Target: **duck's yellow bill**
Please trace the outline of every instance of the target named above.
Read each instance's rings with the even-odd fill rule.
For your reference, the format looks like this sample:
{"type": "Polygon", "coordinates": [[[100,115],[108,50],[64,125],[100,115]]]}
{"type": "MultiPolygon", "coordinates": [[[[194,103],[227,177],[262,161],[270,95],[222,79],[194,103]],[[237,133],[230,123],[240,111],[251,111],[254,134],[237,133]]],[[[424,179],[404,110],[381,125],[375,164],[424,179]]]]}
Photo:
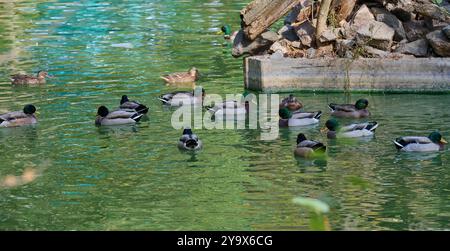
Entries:
{"type": "Polygon", "coordinates": [[[448,144],[448,143],[445,139],[441,138],[440,143],[444,144],[448,144]]]}
{"type": "Polygon", "coordinates": [[[216,32],[216,35],[220,35],[224,34],[223,31],[220,31],[216,32]]]}
{"type": "Polygon", "coordinates": [[[323,133],[327,133],[329,131],[327,127],[324,127],[320,129],[320,132],[323,133]]]}

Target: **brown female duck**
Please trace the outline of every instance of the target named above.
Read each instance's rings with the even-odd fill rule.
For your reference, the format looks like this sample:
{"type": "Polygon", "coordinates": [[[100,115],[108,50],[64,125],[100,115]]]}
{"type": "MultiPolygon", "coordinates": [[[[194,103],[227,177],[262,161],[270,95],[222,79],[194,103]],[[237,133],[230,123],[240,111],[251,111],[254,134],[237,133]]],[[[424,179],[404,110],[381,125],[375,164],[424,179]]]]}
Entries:
{"type": "Polygon", "coordinates": [[[195,82],[199,77],[199,71],[194,67],[193,67],[187,72],[181,72],[173,73],[160,77],[168,83],[170,84],[189,83],[195,82]]]}
{"type": "Polygon", "coordinates": [[[33,85],[40,84],[45,84],[46,82],[46,78],[49,77],[51,78],[53,76],[50,76],[47,72],[43,71],[39,71],[36,76],[33,76],[21,74],[16,74],[11,76],[11,78],[12,84],[16,85],[27,84],[33,85]]]}
{"type": "Polygon", "coordinates": [[[303,104],[292,94],[290,94],[289,97],[284,98],[281,102],[279,106],[280,109],[287,107],[290,111],[296,111],[301,109],[302,107],[303,109],[303,104]]]}

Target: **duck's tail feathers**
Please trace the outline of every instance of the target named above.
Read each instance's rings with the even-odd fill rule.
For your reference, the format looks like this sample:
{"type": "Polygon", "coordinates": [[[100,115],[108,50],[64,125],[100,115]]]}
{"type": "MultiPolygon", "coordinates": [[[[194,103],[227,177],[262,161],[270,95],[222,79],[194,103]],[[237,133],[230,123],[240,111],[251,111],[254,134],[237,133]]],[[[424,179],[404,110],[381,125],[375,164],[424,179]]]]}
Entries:
{"type": "Polygon", "coordinates": [[[393,142],[395,145],[397,149],[401,149],[405,147],[404,146],[398,142],[398,139],[394,140],[393,141],[393,142]]]}
{"type": "Polygon", "coordinates": [[[335,111],[336,104],[332,103],[331,103],[327,106],[330,108],[331,112],[335,111]]]}
{"type": "Polygon", "coordinates": [[[144,114],[148,113],[149,109],[147,106],[140,104],[139,105],[135,110],[140,114],[144,114]]]}
{"type": "Polygon", "coordinates": [[[167,82],[169,82],[169,79],[168,78],[164,76],[161,76],[159,77],[167,82]]]}
{"type": "Polygon", "coordinates": [[[326,152],[326,146],[324,144],[320,143],[316,145],[313,147],[313,150],[316,152],[318,152],[322,153],[326,152]]]}
{"type": "Polygon", "coordinates": [[[379,124],[378,123],[374,121],[375,122],[368,122],[368,124],[366,128],[367,130],[371,131],[375,131],[375,130],[378,126],[379,124]]]}
{"type": "Polygon", "coordinates": [[[134,121],[139,122],[141,118],[142,118],[144,114],[141,114],[137,113],[135,114],[131,117],[134,121]]]}
{"type": "Polygon", "coordinates": [[[165,104],[169,104],[169,101],[165,99],[161,98],[157,98],[165,104]]]}
{"type": "Polygon", "coordinates": [[[198,142],[196,140],[192,139],[189,139],[185,142],[185,146],[188,148],[193,149],[197,147],[198,146],[198,142]]]}
{"type": "Polygon", "coordinates": [[[314,116],[315,119],[320,119],[320,118],[322,115],[322,111],[318,111],[314,116]]]}

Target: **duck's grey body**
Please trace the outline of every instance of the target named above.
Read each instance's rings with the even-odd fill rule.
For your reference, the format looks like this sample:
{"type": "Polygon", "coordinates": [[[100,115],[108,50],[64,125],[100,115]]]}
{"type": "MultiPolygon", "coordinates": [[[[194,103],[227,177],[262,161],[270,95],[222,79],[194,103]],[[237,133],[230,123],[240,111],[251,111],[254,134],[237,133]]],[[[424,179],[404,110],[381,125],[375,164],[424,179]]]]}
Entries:
{"type": "Polygon", "coordinates": [[[99,125],[106,126],[117,125],[134,124],[140,120],[143,115],[138,113],[134,111],[120,110],[115,110],[117,111],[108,112],[104,114],[97,114],[96,121],[95,119],[95,124],[101,126],[99,125]]]}
{"type": "Polygon", "coordinates": [[[234,119],[236,115],[237,120],[245,119],[245,115],[247,114],[247,109],[246,105],[234,100],[230,100],[232,101],[226,101],[222,103],[220,103],[211,108],[208,108],[208,111],[213,114],[214,114],[215,117],[222,117],[226,119],[234,119]]]}
{"type": "Polygon", "coordinates": [[[200,140],[199,139],[197,135],[192,133],[193,132],[189,130],[191,129],[185,129],[181,138],[179,139],[178,146],[179,149],[193,151],[200,150],[202,147],[202,141],[200,140]]]}
{"type": "Polygon", "coordinates": [[[409,136],[405,137],[397,138],[394,142],[394,143],[399,150],[409,152],[427,152],[438,151],[443,150],[443,145],[440,145],[432,142],[428,137],[412,136],[409,136]]]}
{"type": "Polygon", "coordinates": [[[351,124],[347,126],[342,127],[339,131],[339,132],[334,131],[330,131],[327,133],[327,137],[330,138],[349,138],[366,137],[373,136],[376,128],[378,127],[378,123],[376,122],[366,122],[368,123],[363,123],[351,124]]]}
{"type": "Polygon", "coordinates": [[[202,97],[200,96],[194,96],[194,92],[182,91],[178,91],[162,95],[159,99],[164,103],[162,104],[164,104],[172,106],[179,106],[186,105],[201,104],[202,102],[202,97]]]}
{"type": "Polygon", "coordinates": [[[22,111],[15,111],[3,114],[0,115],[0,127],[15,127],[19,126],[36,124],[37,120],[34,114],[36,110],[36,109],[33,105],[29,104],[25,105],[22,111]]]}
{"type": "Polygon", "coordinates": [[[318,156],[325,153],[326,151],[326,146],[322,143],[317,141],[305,139],[307,138],[301,133],[297,136],[297,145],[294,151],[294,155],[300,157],[309,158],[313,157],[318,156]]]}
{"type": "Polygon", "coordinates": [[[139,112],[137,113],[141,114],[147,114],[149,109],[148,107],[136,101],[130,101],[126,95],[123,95],[121,100],[119,108],[123,110],[139,112]]]}
{"type": "Polygon", "coordinates": [[[292,113],[292,117],[288,119],[283,119],[283,118],[279,120],[279,125],[283,127],[286,126],[292,127],[301,126],[306,126],[318,124],[320,122],[320,118],[322,114],[321,110],[316,112],[296,112],[292,113]]]}
{"type": "Polygon", "coordinates": [[[26,125],[36,124],[37,120],[34,114],[27,114],[22,111],[15,111],[13,112],[6,113],[0,115],[0,127],[14,127],[26,125]]]}

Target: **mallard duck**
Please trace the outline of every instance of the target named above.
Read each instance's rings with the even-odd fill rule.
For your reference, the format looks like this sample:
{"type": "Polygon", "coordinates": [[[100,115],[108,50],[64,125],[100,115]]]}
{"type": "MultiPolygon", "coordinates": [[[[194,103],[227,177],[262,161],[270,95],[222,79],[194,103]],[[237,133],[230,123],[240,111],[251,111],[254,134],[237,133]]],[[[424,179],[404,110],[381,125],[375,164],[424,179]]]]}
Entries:
{"type": "Polygon", "coordinates": [[[444,149],[444,144],[449,143],[443,139],[442,135],[438,132],[432,132],[428,137],[414,136],[400,137],[394,140],[395,147],[399,150],[409,152],[424,152],[439,151],[444,149]]]}
{"type": "Polygon", "coordinates": [[[184,150],[188,150],[193,151],[198,150],[202,148],[202,142],[195,133],[194,135],[192,131],[192,130],[188,128],[187,128],[183,130],[182,136],[179,140],[178,144],[178,148],[184,150]]]}
{"type": "Polygon", "coordinates": [[[230,25],[225,25],[221,27],[221,31],[222,31],[224,35],[224,39],[233,43],[236,36],[238,32],[239,31],[232,32],[231,27],[230,25]]]}
{"type": "Polygon", "coordinates": [[[97,116],[95,122],[96,126],[122,125],[129,124],[134,124],[140,120],[143,115],[138,113],[139,112],[131,111],[120,110],[112,111],[110,112],[107,107],[101,105],[98,109],[97,116]]]}
{"type": "Polygon", "coordinates": [[[218,104],[213,107],[207,107],[207,109],[210,113],[214,114],[214,117],[234,118],[234,116],[245,119],[245,116],[248,110],[248,104],[244,104],[244,105],[237,101],[233,100],[231,101],[227,101],[218,104]]]}
{"type": "Polygon", "coordinates": [[[368,106],[368,100],[364,99],[360,99],[356,101],[355,105],[351,104],[336,104],[332,103],[328,105],[331,110],[331,115],[335,117],[352,118],[362,118],[370,116],[370,112],[366,109],[368,106]]]}
{"type": "Polygon", "coordinates": [[[294,151],[294,155],[297,156],[306,158],[317,157],[324,154],[326,151],[326,147],[324,144],[317,141],[311,140],[307,140],[306,136],[302,133],[299,133],[297,137],[297,145],[295,150],[294,151]]]}
{"type": "Polygon", "coordinates": [[[46,83],[46,79],[47,77],[51,78],[53,76],[50,76],[47,72],[43,71],[39,71],[36,76],[25,75],[21,74],[11,75],[11,80],[12,84],[16,85],[27,84],[32,84],[30,85],[37,84],[44,84],[46,83]]]}
{"type": "Polygon", "coordinates": [[[287,108],[291,111],[297,111],[303,108],[303,104],[299,101],[297,99],[293,94],[290,94],[289,97],[284,98],[281,102],[279,106],[280,109],[285,107],[287,108]]]}
{"type": "Polygon", "coordinates": [[[306,126],[311,125],[318,124],[322,113],[321,111],[311,112],[291,112],[288,108],[284,107],[284,108],[279,109],[279,114],[280,118],[279,122],[279,126],[283,127],[290,126],[288,127],[302,126],[306,126]]]}
{"type": "Polygon", "coordinates": [[[36,111],[35,105],[29,104],[25,105],[22,111],[15,111],[3,114],[0,115],[0,127],[14,127],[26,125],[36,124],[37,120],[34,114],[36,111]]]}
{"type": "Polygon", "coordinates": [[[170,84],[189,83],[195,82],[195,81],[199,79],[199,71],[194,67],[192,67],[189,71],[185,72],[182,72],[172,73],[161,77],[164,81],[170,84]]]}
{"type": "Polygon", "coordinates": [[[160,96],[158,99],[164,103],[162,104],[173,106],[179,106],[192,104],[195,105],[200,104],[202,103],[205,96],[205,91],[202,87],[201,90],[202,93],[201,96],[195,93],[201,88],[197,88],[191,92],[187,91],[177,91],[165,94],[160,96]]]}
{"type": "Polygon", "coordinates": [[[149,109],[148,107],[136,101],[130,101],[127,96],[128,95],[123,95],[121,99],[119,108],[122,109],[129,110],[133,110],[139,113],[140,114],[147,114],[149,109]]]}
{"type": "Polygon", "coordinates": [[[336,119],[331,119],[326,122],[326,129],[328,129],[327,136],[330,139],[341,138],[348,138],[365,137],[374,135],[375,130],[378,126],[378,123],[376,122],[357,123],[348,125],[343,127],[341,127],[336,119]]]}

